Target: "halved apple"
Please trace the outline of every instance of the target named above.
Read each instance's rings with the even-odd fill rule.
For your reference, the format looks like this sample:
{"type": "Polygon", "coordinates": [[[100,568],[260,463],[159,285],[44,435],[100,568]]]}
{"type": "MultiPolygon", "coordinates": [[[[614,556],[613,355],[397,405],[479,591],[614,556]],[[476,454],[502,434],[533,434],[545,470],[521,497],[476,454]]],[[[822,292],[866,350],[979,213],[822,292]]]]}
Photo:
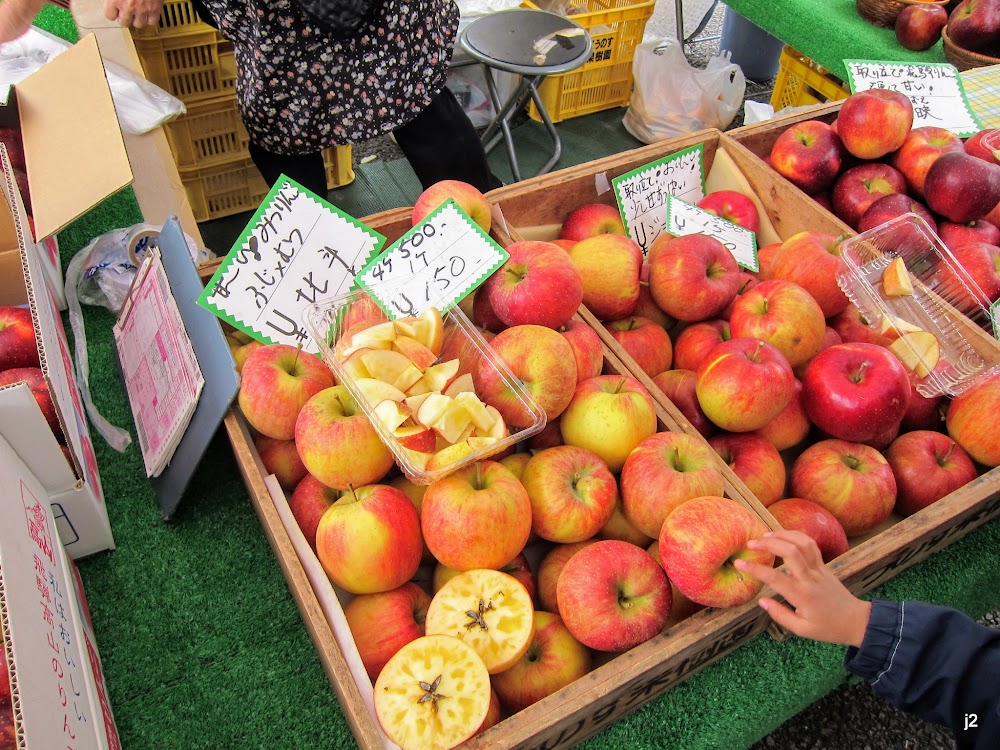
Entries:
{"type": "Polygon", "coordinates": [[[389,431],[394,432],[409,419],[411,415],[408,408],[396,401],[392,400],[383,400],[376,404],[373,411],[376,417],[389,431]]]}
{"type": "Polygon", "coordinates": [[[450,443],[455,443],[461,440],[463,435],[471,433],[472,416],[467,408],[460,402],[453,399],[448,407],[437,420],[430,424],[441,437],[450,443]]]}
{"type": "Polygon", "coordinates": [[[896,256],[884,270],[882,276],[882,282],[883,290],[886,296],[911,296],[914,292],[911,280],[903,258],[896,256]]]}
{"type": "Polygon", "coordinates": [[[434,423],[443,415],[453,402],[451,398],[440,393],[429,393],[420,405],[414,416],[416,422],[428,427],[433,427],[434,423]]]}
{"type": "Polygon", "coordinates": [[[886,337],[893,340],[906,333],[918,332],[924,330],[916,326],[901,318],[887,314],[882,317],[880,324],[880,333],[886,337]]]}
{"type": "Polygon", "coordinates": [[[448,446],[434,453],[426,465],[426,471],[433,471],[447,467],[459,461],[472,454],[472,449],[467,442],[462,441],[448,446]]]}
{"type": "Polygon", "coordinates": [[[383,401],[402,402],[406,395],[396,387],[385,381],[379,379],[367,377],[354,380],[354,384],[366,400],[370,406],[374,406],[383,401]]]}
{"type": "Polygon", "coordinates": [[[435,450],[437,437],[433,429],[423,425],[415,424],[401,424],[394,429],[393,434],[403,448],[427,454],[428,459],[435,450]]]}
{"type": "Polygon", "coordinates": [[[406,390],[407,395],[416,395],[427,392],[443,392],[451,382],[458,375],[459,359],[451,359],[431,366],[424,372],[422,377],[406,390]]]}
{"type": "Polygon", "coordinates": [[[471,373],[466,372],[458,375],[443,391],[447,395],[454,397],[463,392],[470,392],[475,393],[474,381],[471,373]]]}
{"type": "Polygon", "coordinates": [[[395,386],[404,392],[421,379],[422,373],[412,362],[409,358],[397,351],[373,349],[362,356],[362,360],[371,377],[382,380],[395,386]]]}
{"type": "Polygon", "coordinates": [[[902,335],[888,347],[900,360],[906,368],[920,378],[926,377],[938,363],[940,356],[940,346],[936,337],[931,333],[924,331],[917,331],[902,335]]]}
{"type": "Polygon", "coordinates": [[[406,356],[422,371],[426,371],[437,359],[437,355],[417,340],[406,336],[397,336],[392,343],[392,349],[398,351],[406,356]]]}

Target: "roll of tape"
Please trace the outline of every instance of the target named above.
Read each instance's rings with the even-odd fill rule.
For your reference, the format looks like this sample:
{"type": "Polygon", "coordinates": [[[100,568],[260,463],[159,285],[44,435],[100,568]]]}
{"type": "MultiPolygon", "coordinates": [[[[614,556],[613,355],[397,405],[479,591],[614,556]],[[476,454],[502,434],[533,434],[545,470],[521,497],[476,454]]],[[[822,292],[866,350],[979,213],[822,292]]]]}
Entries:
{"type": "Polygon", "coordinates": [[[154,229],[141,228],[135,230],[128,235],[127,244],[127,250],[131,261],[137,268],[141,262],[141,256],[150,247],[156,244],[159,232],[154,229]]]}

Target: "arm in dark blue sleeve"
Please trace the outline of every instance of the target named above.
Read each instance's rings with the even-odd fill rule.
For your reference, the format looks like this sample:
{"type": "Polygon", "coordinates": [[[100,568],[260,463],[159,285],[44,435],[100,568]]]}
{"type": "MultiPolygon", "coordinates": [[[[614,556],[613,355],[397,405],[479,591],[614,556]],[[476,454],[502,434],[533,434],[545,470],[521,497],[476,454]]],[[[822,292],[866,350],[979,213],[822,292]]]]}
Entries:
{"type": "Polygon", "coordinates": [[[1000,631],[980,625],[956,610],[910,601],[902,603],[874,600],[871,617],[860,649],[849,648],[845,660],[845,668],[872,684],[875,691],[893,705],[933,722],[950,727],[961,748],[994,749],[1000,747],[1000,631]]]}

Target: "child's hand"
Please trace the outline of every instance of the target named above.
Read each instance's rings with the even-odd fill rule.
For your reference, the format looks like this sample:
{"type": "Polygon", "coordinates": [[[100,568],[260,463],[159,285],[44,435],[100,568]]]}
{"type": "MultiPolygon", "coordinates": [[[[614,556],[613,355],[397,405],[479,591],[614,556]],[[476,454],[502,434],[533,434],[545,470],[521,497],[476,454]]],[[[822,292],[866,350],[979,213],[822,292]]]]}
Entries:
{"type": "Polygon", "coordinates": [[[29,30],[35,17],[45,4],[45,0],[4,0],[0,5],[0,44],[20,37],[29,30]]]}
{"type": "Polygon", "coordinates": [[[748,543],[750,549],[769,552],[783,559],[783,569],[776,569],[743,560],[734,561],[735,567],[753,576],[772,588],[791,605],[791,609],[768,597],[760,598],[759,605],[780,625],[798,635],[820,641],[860,647],[869,620],[871,604],[853,596],[841,582],[824,566],[820,551],[812,538],[798,531],[771,532],[748,543]]]}

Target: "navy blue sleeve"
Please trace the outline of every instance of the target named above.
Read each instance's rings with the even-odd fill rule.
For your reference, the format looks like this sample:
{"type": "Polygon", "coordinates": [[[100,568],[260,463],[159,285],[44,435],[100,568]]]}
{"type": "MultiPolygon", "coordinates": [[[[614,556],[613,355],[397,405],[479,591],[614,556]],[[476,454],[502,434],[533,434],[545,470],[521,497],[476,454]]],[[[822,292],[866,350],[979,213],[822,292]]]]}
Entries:
{"type": "Polygon", "coordinates": [[[845,658],[846,669],[869,682],[877,693],[893,705],[935,723],[949,727],[954,733],[960,748],[995,749],[1000,747],[1000,631],[980,625],[956,610],[910,601],[902,603],[874,600],[871,617],[860,649],[850,647],[845,658]]]}

